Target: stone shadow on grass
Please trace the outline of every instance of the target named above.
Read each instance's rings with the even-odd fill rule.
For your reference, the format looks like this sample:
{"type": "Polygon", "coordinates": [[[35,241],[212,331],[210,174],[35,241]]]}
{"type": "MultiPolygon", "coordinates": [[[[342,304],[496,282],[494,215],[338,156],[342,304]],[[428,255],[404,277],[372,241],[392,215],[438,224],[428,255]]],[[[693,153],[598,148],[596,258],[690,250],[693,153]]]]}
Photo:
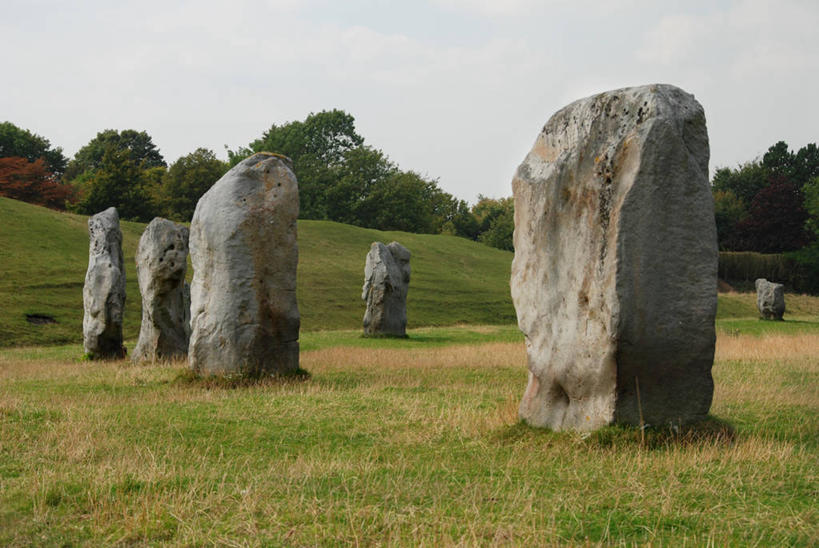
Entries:
{"type": "Polygon", "coordinates": [[[309,372],[300,368],[292,372],[261,375],[248,375],[238,374],[226,376],[201,376],[189,369],[185,369],[179,372],[173,380],[171,384],[203,388],[208,390],[231,389],[287,384],[298,382],[307,382],[311,377],[309,372]]]}

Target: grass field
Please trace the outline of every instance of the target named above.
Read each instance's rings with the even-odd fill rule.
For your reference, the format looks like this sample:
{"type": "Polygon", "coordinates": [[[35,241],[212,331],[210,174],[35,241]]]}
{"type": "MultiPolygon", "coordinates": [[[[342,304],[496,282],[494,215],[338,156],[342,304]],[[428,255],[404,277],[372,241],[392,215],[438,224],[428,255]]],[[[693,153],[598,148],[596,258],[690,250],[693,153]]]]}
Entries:
{"type": "Polygon", "coordinates": [[[686,431],[648,430],[643,440],[638,429],[609,427],[592,434],[551,433],[519,424],[516,410],[526,377],[524,348],[514,327],[463,326],[412,331],[408,340],[361,339],[356,332],[304,333],[302,366],[312,374],[306,381],[268,381],[231,387],[190,379],[182,363],[135,367],[126,362],[81,362],[78,346],[0,349],[0,545],[220,544],[229,545],[399,544],[412,545],[468,544],[651,543],[658,545],[809,545],[819,543],[819,438],[819,333],[719,334],[715,370],[716,391],[711,421],[686,431]]]}
{"type": "MultiPolygon", "coordinates": [[[[547,432],[519,423],[516,408],[526,383],[525,353],[508,294],[509,254],[458,238],[380,232],[326,222],[300,222],[299,301],[303,319],[301,364],[309,378],[232,383],[192,378],[184,363],[132,366],[129,361],[89,362],[80,360],[81,291],[87,259],[86,219],[0,198],[0,517],[0,545],[433,545],[653,544],[660,545],[819,545],[819,298],[787,294],[786,322],[759,321],[753,294],[732,292],[719,295],[714,403],[710,420],[681,431],[609,427],[590,434],[547,432]],[[399,240],[413,251],[413,278],[409,298],[410,338],[374,339],[360,337],[362,263],[371,240],[399,240]],[[58,324],[34,325],[24,320],[27,313],[53,314],[58,324]]],[[[125,333],[132,348],[140,315],[132,256],[144,225],[123,222],[129,294],[125,333]]]]}

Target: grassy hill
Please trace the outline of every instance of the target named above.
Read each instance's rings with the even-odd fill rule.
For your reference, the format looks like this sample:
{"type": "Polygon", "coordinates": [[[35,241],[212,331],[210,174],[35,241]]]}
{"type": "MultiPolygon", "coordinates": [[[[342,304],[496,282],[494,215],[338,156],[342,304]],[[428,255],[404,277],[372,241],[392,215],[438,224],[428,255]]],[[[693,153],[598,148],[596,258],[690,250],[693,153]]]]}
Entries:
{"type": "MultiPolygon", "coordinates": [[[[509,291],[509,272],[512,254],[457,237],[377,231],[326,221],[299,221],[300,256],[298,296],[303,331],[359,329],[365,305],[360,299],[364,260],[371,242],[397,240],[412,251],[412,278],[408,300],[409,328],[463,324],[510,324],[516,321],[509,291]]],[[[55,211],[0,197],[0,346],[76,343],[81,341],[82,293],[88,250],[87,217],[55,211]],[[41,314],[53,317],[57,323],[33,324],[27,321],[26,314],[41,314]]],[[[719,327],[730,332],[740,328],[744,331],[802,331],[816,328],[815,316],[819,315],[819,298],[788,294],[787,299],[787,325],[774,326],[769,322],[759,322],[753,293],[720,293],[718,315],[719,327]],[[811,319],[810,325],[798,320],[811,319]]],[[[127,277],[127,298],[124,330],[126,339],[135,339],[138,335],[141,311],[134,261],[136,247],[145,224],[122,221],[127,277]]]]}
{"type": "MultiPolygon", "coordinates": [[[[507,284],[512,254],[460,238],[438,235],[421,235],[398,232],[384,232],[324,221],[299,221],[300,264],[298,297],[303,330],[359,328],[365,306],[360,297],[365,256],[372,241],[398,241],[412,251],[412,278],[408,300],[409,327],[458,324],[507,324],[516,321],[507,284]]],[[[81,341],[82,290],[88,257],[87,217],[59,212],[0,197],[0,346],[67,343],[81,341]],[[41,314],[53,317],[57,323],[33,324],[27,321],[26,314],[41,314]]],[[[141,311],[134,261],[136,246],[145,224],[122,222],[127,283],[127,296],[124,329],[126,338],[137,338],[141,311]]]]}

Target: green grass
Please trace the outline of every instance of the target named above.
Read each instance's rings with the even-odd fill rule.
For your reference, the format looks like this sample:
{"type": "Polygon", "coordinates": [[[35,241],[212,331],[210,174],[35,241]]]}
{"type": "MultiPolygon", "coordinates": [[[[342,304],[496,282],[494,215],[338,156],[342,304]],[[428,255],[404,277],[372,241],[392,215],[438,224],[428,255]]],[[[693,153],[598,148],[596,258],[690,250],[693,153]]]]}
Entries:
{"type": "MultiPolygon", "coordinates": [[[[488,324],[510,324],[515,318],[508,287],[511,254],[460,238],[438,235],[420,235],[397,232],[383,232],[323,221],[299,221],[299,248],[300,252],[298,296],[303,331],[326,329],[356,329],[360,327],[365,305],[360,299],[364,260],[372,242],[398,240],[412,251],[412,278],[408,301],[409,327],[448,325],[463,323],[488,324]]],[[[88,257],[87,217],[59,212],[0,197],[0,346],[58,344],[81,341],[82,307],[82,290],[88,257]],[[53,317],[58,323],[34,325],[26,321],[26,314],[45,314],[53,317]]],[[[138,223],[122,222],[127,288],[124,334],[127,339],[136,339],[140,325],[141,305],[134,264],[135,249],[145,225],[138,223]]]]}
{"type": "MultiPolygon", "coordinates": [[[[0,349],[0,545],[222,544],[283,545],[394,544],[402,545],[501,544],[814,545],[819,541],[818,481],[819,373],[815,357],[819,336],[803,335],[773,362],[718,352],[714,373],[717,388],[710,421],[681,432],[608,427],[591,434],[555,433],[530,428],[516,421],[516,407],[527,378],[521,340],[511,327],[466,327],[414,330],[408,340],[361,339],[356,332],[306,333],[302,363],[310,378],[225,387],[191,381],[182,364],[131,367],[128,362],[80,362],[73,347],[0,349]],[[478,335],[495,342],[476,345],[478,335]]],[[[727,337],[740,350],[768,344],[764,336],[727,337]]]]}
{"type": "MultiPolygon", "coordinates": [[[[819,479],[819,298],[788,294],[786,322],[759,321],[752,293],[728,293],[719,295],[715,396],[709,421],[681,431],[609,427],[590,434],[547,432],[518,423],[516,409],[526,382],[526,357],[507,290],[511,254],[457,238],[380,232],[326,222],[300,222],[299,301],[303,320],[301,365],[310,376],[235,384],[193,380],[183,363],[134,366],[127,361],[81,361],[81,291],[87,260],[86,219],[0,198],[0,455],[0,545],[224,544],[281,545],[395,544],[404,545],[494,544],[819,545],[819,479]],[[364,306],[359,299],[364,257],[372,240],[399,240],[413,252],[408,339],[363,338],[359,329],[364,306]],[[58,324],[32,325],[25,321],[25,313],[53,314],[58,324]]],[[[143,225],[123,222],[129,293],[125,333],[132,346],[139,324],[139,301],[132,258],[143,225]]]]}

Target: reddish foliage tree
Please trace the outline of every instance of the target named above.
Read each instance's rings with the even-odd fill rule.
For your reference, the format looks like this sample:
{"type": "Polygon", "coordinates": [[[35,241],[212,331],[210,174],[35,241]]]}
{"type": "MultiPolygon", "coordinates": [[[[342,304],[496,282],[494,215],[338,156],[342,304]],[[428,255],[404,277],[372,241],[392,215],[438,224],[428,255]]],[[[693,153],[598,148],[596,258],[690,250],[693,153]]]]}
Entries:
{"type": "Polygon", "coordinates": [[[59,183],[42,158],[32,162],[20,157],[6,157],[0,159],[0,195],[14,199],[59,210],[65,210],[66,202],[74,196],[74,189],[69,185],[59,183]]]}
{"type": "Polygon", "coordinates": [[[803,205],[803,196],[797,185],[788,182],[783,178],[775,176],[770,185],[758,192],[751,203],[748,217],[736,225],[736,241],[732,249],[770,253],[776,253],[797,250],[811,242],[813,237],[804,229],[808,214],[803,205]]]}

